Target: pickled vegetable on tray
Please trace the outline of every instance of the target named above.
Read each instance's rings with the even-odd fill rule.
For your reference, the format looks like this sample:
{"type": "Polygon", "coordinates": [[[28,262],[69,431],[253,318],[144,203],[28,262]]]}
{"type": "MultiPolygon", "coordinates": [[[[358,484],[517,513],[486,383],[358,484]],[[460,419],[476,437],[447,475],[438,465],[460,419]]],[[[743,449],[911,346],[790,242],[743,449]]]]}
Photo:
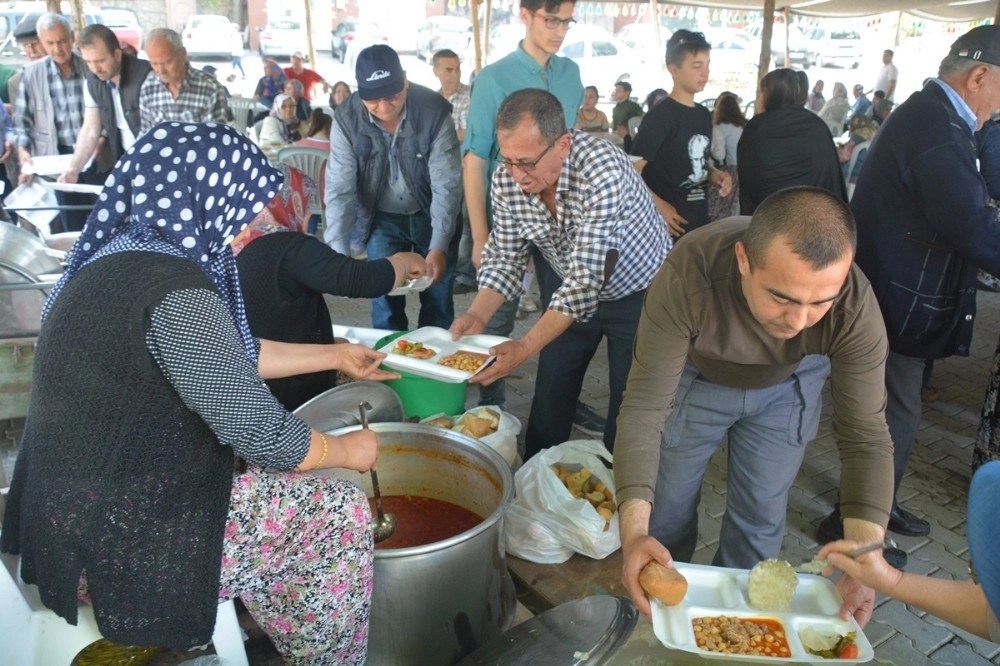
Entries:
{"type": "Polygon", "coordinates": [[[856,641],[856,633],[852,631],[845,635],[833,634],[824,634],[811,627],[807,627],[798,632],[799,638],[807,652],[816,656],[828,659],[857,659],[860,651],[856,641]]]}
{"type": "Polygon", "coordinates": [[[575,498],[587,500],[605,521],[604,532],[609,529],[611,519],[617,509],[612,491],[585,466],[576,471],[555,462],[550,467],[575,498]]]}
{"type": "Polygon", "coordinates": [[[438,351],[424,346],[423,342],[415,342],[404,340],[398,340],[395,345],[391,350],[391,353],[400,355],[413,357],[418,359],[425,360],[432,358],[438,351]]]}

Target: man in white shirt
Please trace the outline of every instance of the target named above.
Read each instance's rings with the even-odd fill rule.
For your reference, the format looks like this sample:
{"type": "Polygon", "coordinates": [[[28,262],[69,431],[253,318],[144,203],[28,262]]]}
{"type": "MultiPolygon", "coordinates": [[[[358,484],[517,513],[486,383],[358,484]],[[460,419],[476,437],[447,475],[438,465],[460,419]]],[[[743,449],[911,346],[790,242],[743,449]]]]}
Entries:
{"type": "Polygon", "coordinates": [[[103,25],[96,24],[85,27],[80,33],[79,42],[81,55],[88,68],[84,90],[84,116],[69,168],[59,178],[60,182],[75,183],[88,160],[99,151],[101,155],[99,172],[106,172],[136,140],[140,124],[138,97],[140,88],[151,70],[149,62],[121,52],[118,39],[110,29],[103,25]]]}
{"type": "Polygon", "coordinates": [[[890,102],[894,102],[894,94],[896,87],[898,76],[898,70],[896,66],[892,64],[894,52],[888,49],[883,52],[883,66],[878,75],[874,89],[876,91],[881,90],[885,92],[885,99],[890,102]]]}

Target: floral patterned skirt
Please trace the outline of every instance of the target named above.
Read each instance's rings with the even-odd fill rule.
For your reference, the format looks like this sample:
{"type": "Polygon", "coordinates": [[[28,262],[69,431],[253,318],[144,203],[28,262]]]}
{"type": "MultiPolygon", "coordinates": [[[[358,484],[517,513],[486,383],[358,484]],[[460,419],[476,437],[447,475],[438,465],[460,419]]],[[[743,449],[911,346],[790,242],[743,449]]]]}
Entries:
{"type": "Polygon", "coordinates": [[[986,393],[982,410],[980,425],[974,445],[972,457],[972,468],[974,472],[981,466],[987,462],[1000,459],[1000,399],[1000,344],[994,356],[993,368],[988,381],[986,393]]]}
{"type": "Polygon", "coordinates": [[[220,599],[239,597],[289,665],[364,664],[366,655],[373,576],[373,543],[369,503],[364,493],[351,483],[299,473],[269,473],[251,466],[247,471],[234,477],[223,550],[220,599]]]}

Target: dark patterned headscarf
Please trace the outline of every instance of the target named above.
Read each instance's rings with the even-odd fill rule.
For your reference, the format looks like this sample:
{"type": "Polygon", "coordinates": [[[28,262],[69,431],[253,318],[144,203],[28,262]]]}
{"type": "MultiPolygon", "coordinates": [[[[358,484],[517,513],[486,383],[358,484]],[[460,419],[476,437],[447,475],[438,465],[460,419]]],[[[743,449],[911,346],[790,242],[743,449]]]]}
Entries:
{"type": "Polygon", "coordinates": [[[120,252],[139,251],[160,253],[192,261],[211,279],[232,314],[249,356],[256,360],[255,346],[247,322],[234,258],[229,243],[271,200],[280,188],[282,178],[257,146],[229,126],[216,124],[186,124],[171,122],[155,126],[140,138],[119,161],[104,184],[104,188],[80,237],[67,256],[67,269],[50,294],[43,312],[43,319],[63,287],[84,266],[101,257],[120,252]]]}

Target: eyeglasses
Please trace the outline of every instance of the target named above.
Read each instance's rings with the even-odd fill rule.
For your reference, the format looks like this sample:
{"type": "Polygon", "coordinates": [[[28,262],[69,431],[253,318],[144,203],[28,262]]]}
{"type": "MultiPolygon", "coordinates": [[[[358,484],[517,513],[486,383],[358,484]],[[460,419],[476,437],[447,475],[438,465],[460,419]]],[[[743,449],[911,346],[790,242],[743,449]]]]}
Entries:
{"type": "Polygon", "coordinates": [[[542,14],[532,10],[528,10],[533,16],[541,18],[544,22],[546,28],[550,30],[556,30],[560,28],[568,30],[572,25],[576,23],[576,19],[572,17],[565,19],[561,19],[556,16],[542,14]]]}
{"type": "Polygon", "coordinates": [[[377,105],[380,103],[385,102],[395,106],[403,97],[406,91],[405,89],[397,93],[387,97],[370,100],[364,100],[366,104],[373,106],[377,105]]]}
{"type": "Polygon", "coordinates": [[[500,155],[497,161],[509,172],[515,167],[526,173],[532,173],[540,162],[554,146],[561,136],[554,139],[534,161],[514,161],[507,159],[500,155]]]}

